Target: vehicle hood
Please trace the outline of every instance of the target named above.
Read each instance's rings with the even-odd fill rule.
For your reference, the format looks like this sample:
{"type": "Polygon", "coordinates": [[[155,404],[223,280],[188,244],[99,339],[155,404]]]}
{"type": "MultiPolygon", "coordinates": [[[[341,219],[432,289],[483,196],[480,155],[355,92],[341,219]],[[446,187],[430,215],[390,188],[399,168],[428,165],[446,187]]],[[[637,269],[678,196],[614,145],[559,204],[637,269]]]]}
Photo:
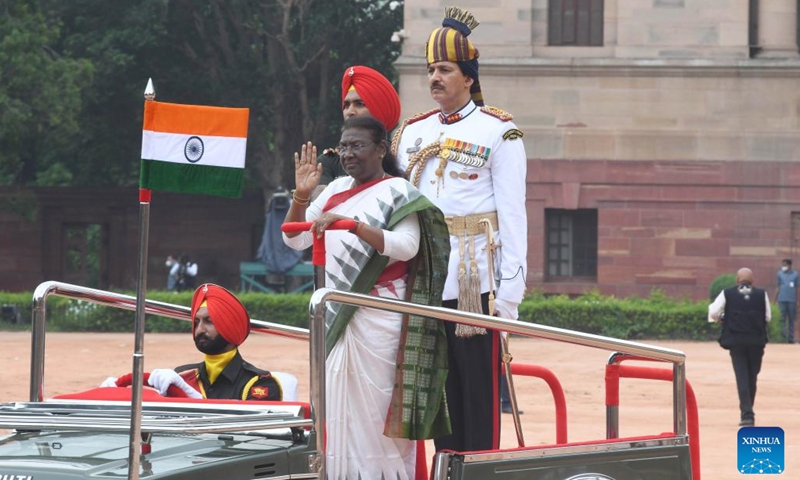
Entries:
{"type": "MultiPolygon", "coordinates": [[[[86,432],[17,432],[0,439],[0,479],[26,480],[112,478],[127,478],[129,434],[86,432]]],[[[205,434],[195,435],[173,434],[154,434],[151,442],[151,452],[141,457],[140,478],[179,478],[174,475],[181,471],[181,477],[194,471],[194,478],[202,478],[201,471],[248,456],[285,457],[292,441],[248,434],[205,434]]],[[[251,470],[246,478],[257,477],[251,470]]]]}

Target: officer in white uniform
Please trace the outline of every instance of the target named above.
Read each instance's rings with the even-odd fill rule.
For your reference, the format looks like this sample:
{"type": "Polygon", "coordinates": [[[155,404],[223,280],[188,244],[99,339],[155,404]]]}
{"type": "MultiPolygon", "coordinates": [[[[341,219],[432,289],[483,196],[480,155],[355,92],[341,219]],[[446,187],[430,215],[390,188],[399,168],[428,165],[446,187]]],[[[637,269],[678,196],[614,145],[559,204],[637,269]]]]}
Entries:
{"type": "MultiPolygon", "coordinates": [[[[450,230],[451,254],[443,298],[443,306],[467,311],[489,313],[510,319],[518,318],[517,308],[524,294],[527,267],[526,156],[520,132],[513,123],[511,115],[497,108],[484,106],[478,79],[478,52],[467,36],[478,23],[469,12],[449,6],[442,27],[433,31],[426,45],[428,81],[432,96],[440,108],[408,118],[394,136],[393,150],[411,182],[443,211],[450,230]]],[[[448,449],[462,451],[494,449],[499,446],[499,397],[500,353],[498,333],[447,322],[450,369],[447,381],[447,394],[453,434],[436,440],[437,450],[448,449]]]]}

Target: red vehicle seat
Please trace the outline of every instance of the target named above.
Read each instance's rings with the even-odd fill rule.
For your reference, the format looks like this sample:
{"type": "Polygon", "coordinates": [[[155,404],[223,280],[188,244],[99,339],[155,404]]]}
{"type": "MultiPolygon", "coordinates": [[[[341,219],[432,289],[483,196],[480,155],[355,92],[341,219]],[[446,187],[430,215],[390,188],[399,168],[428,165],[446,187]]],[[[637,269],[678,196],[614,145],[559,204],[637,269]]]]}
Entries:
{"type": "MultiPolygon", "coordinates": [[[[309,402],[285,401],[259,401],[215,399],[201,399],[166,397],[162,396],[155,390],[146,386],[142,391],[142,402],[159,402],[201,404],[210,404],[255,405],[265,405],[298,406],[302,407],[304,418],[310,418],[311,411],[309,402]]],[[[81,392],[57,395],[52,399],[67,400],[124,401],[130,402],[131,398],[131,389],[124,387],[112,387],[108,388],[95,388],[81,392]]]]}

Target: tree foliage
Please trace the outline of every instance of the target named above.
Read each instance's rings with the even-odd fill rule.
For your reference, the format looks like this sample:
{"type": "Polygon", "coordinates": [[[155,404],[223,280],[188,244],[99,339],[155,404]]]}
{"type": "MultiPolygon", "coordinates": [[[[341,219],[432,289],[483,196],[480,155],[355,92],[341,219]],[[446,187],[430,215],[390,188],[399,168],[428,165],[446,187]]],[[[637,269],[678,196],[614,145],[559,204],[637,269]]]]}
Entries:
{"type": "Polygon", "coordinates": [[[66,56],[84,59],[92,64],[95,72],[94,80],[85,93],[80,116],[80,130],[76,138],[76,149],[64,157],[75,179],[74,185],[89,185],[128,186],[137,184],[139,168],[143,99],[142,95],[148,76],[170,64],[171,60],[163,54],[166,40],[166,3],[161,0],[136,0],[124,2],[110,2],[99,0],[45,0],[48,14],[62,23],[62,33],[54,47],[66,56]]]}
{"type": "Polygon", "coordinates": [[[64,156],[75,149],[74,137],[80,129],[79,115],[83,99],[82,94],[91,81],[93,69],[91,64],[85,60],[66,57],[53,48],[60,34],[59,21],[49,21],[34,3],[23,0],[1,0],[0,5],[0,184],[40,184],[51,185],[68,184],[72,179],[70,170],[64,163],[64,156]]]}
{"type": "Polygon", "coordinates": [[[323,145],[334,142],[341,124],[340,79],[345,67],[357,63],[367,63],[387,73],[398,52],[388,40],[393,28],[397,29],[402,21],[400,8],[392,9],[389,3],[364,0],[327,1],[323,0],[206,0],[200,9],[193,0],[172,0],[168,24],[172,27],[167,35],[181,67],[172,69],[164,87],[171,91],[186,86],[180,101],[199,102],[210,95],[223,105],[246,106],[251,109],[250,133],[248,140],[248,167],[256,183],[268,192],[279,186],[288,187],[293,182],[292,155],[303,142],[310,140],[323,145]]]}
{"type": "Polygon", "coordinates": [[[0,155],[0,184],[31,184],[50,169],[50,176],[65,179],[75,185],[131,185],[137,183],[143,102],[142,92],[149,76],[153,78],[160,101],[250,108],[247,166],[249,188],[263,188],[267,194],[279,186],[290,187],[293,182],[292,153],[308,139],[323,147],[335,143],[341,123],[340,79],[347,65],[366,64],[392,77],[391,63],[400,52],[388,39],[402,25],[402,2],[381,0],[141,0],[114,3],[103,0],[41,0],[41,11],[26,10],[24,0],[0,0],[11,13],[0,20],[3,42],[0,48],[1,73],[0,106],[16,101],[15,117],[28,115],[35,119],[23,124],[0,112],[0,139],[5,147],[0,155]],[[26,71],[27,78],[18,77],[13,86],[6,81],[9,65],[26,71]],[[50,87],[51,96],[32,95],[50,87]],[[26,169],[35,171],[36,175],[22,175],[26,169]],[[48,142],[40,141],[46,129],[48,142]]]}

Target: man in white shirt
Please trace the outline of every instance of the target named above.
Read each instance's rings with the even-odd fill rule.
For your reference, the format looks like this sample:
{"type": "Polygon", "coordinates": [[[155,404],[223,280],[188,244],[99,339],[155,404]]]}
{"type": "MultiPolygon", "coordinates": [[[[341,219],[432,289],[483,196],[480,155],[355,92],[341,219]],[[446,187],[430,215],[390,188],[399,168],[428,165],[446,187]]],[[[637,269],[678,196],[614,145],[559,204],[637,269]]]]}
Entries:
{"type": "MultiPolygon", "coordinates": [[[[478,78],[478,51],[467,37],[478,23],[470,13],[450,6],[441,28],[434,30],[426,46],[429,89],[439,108],[407,119],[393,138],[393,150],[409,180],[445,214],[450,234],[451,252],[442,306],[514,319],[518,317],[517,307],[524,295],[527,263],[527,218],[525,202],[527,160],[520,132],[513,123],[511,115],[497,108],[484,106],[478,78]]],[[[498,333],[448,322],[449,370],[447,381],[447,398],[453,434],[435,440],[437,450],[471,451],[497,448],[499,444],[499,398],[500,354],[498,333]]]]}
{"type": "Polygon", "coordinates": [[[198,272],[198,264],[190,261],[188,254],[182,253],[176,262],[172,256],[167,257],[166,266],[170,268],[168,280],[168,290],[173,291],[182,291],[194,289],[195,282],[195,278],[198,272]]]}
{"type": "Polygon", "coordinates": [[[751,426],[755,424],[753,407],[756,394],[757,377],[760,371],[767,338],[767,324],[771,319],[770,301],[766,291],[753,286],[753,272],[747,268],[740,268],[737,273],[737,285],[721,292],[709,307],[708,322],[722,322],[722,329],[719,342],[722,347],[729,350],[736,380],[740,407],[740,426],[751,426]]]}

